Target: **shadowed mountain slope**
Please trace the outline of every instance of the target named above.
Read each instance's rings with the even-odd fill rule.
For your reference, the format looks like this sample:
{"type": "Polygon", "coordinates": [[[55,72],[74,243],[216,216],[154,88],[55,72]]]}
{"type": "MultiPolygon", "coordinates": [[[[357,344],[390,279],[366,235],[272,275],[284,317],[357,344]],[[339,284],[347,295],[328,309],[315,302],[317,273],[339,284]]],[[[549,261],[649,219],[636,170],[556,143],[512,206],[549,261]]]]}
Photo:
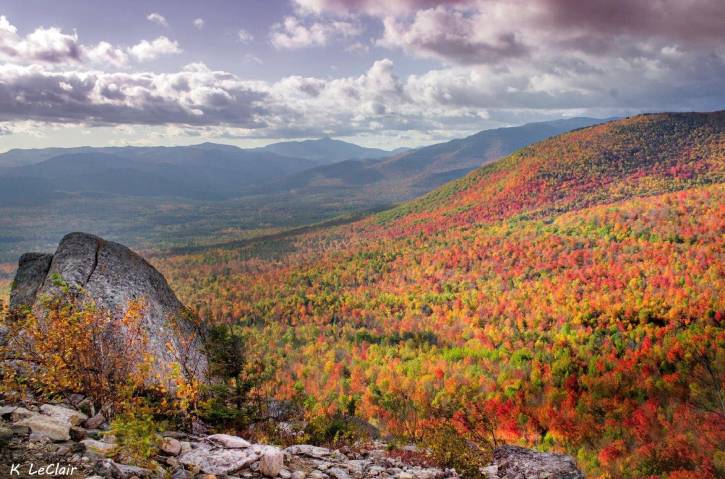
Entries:
{"type": "Polygon", "coordinates": [[[360,147],[360,146],[342,141],[329,138],[322,138],[317,140],[295,141],[275,143],[259,149],[281,155],[306,159],[323,163],[328,163],[337,162],[358,159],[374,159],[390,156],[393,152],[380,149],[360,147]]]}
{"type": "Polygon", "coordinates": [[[348,194],[355,194],[357,189],[362,194],[371,194],[390,203],[412,198],[451,180],[458,178],[476,168],[505,156],[523,147],[552,136],[604,121],[590,118],[574,118],[570,119],[528,124],[516,127],[485,130],[469,137],[408,151],[382,159],[357,160],[340,165],[325,165],[294,174],[265,186],[276,191],[316,192],[348,189],[348,194]]]}

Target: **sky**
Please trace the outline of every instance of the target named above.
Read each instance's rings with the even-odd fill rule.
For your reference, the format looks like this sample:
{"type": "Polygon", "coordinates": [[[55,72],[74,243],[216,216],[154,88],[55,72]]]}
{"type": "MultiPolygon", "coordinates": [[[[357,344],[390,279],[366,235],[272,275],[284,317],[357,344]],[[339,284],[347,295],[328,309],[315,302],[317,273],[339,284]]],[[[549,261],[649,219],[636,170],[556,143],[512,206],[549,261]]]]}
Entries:
{"type": "Polygon", "coordinates": [[[210,141],[254,147],[280,140],[331,136],[367,146],[386,148],[423,145],[460,137],[485,129],[574,116],[610,117],[657,111],[711,111],[725,108],[725,5],[719,0],[209,0],[203,2],[181,0],[3,0],[0,6],[0,150],[56,146],[177,145],[210,141]]]}

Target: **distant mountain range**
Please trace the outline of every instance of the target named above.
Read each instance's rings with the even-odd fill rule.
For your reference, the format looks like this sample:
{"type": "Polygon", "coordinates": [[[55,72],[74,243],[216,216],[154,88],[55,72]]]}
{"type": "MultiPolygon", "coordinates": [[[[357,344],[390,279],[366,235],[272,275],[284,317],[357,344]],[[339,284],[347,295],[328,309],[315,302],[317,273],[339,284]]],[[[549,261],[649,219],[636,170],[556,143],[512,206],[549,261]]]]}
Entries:
{"type": "Polygon", "coordinates": [[[508,155],[523,147],[547,138],[573,130],[601,123],[608,120],[589,118],[572,118],[568,119],[526,124],[521,126],[486,130],[468,137],[387,156],[383,159],[353,160],[320,166],[295,173],[264,186],[265,191],[319,192],[325,190],[346,188],[375,190],[379,198],[384,197],[391,201],[407,199],[428,191],[442,184],[465,175],[474,169],[508,155]]]}
{"type": "Polygon", "coordinates": [[[206,143],[192,146],[164,147],[53,148],[28,150],[12,150],[0,156],[0,201],[2,205],[41,204],[68,193],[91,193],[136,196],[166,196],[193,199],[216,200],[239,196],[247,188],[317,166],[345,161],[355,158],[378,158],[393,154],[385,150],[371,149],[340,141],[325,138],[320,140],[281,143],[253,149],[243,149],[235,146],[206,143]]]}
{"type": "Polygon", "coordinates": [[[509,154],[519,148],[554,135],[603,121],[590,118],[574,118],[484,131],[469,137],[414,150],[403,149],[392,151],[364,147],[330,138],[276,143],[261,148],[243,149],[235,146],[210,143],[188,146],[166,147],[138,147],[15,149],[0,155],[0,206],[36,205],[72,195],[151,197],[174,197],[192,200],[221,200],[251,195],[288,194],[327,195],[338,199],[342,195],[358,195],[362,204],[395,202],[428,191],[445,182],[462,176],[475,168],[509,154]]]}
{"type": "Polygon", "coordinates": [[[374,159],[387,157],[398,152],[398,150],[389,151],[375,148],[367,148],[346,142],[329,138],[322,138],[317,140],[295,141],[275,143],[259,149],[261,150],[285,156],[305,159],[327,164],[333,162],[337,162],[355,159],[374,159]]]}

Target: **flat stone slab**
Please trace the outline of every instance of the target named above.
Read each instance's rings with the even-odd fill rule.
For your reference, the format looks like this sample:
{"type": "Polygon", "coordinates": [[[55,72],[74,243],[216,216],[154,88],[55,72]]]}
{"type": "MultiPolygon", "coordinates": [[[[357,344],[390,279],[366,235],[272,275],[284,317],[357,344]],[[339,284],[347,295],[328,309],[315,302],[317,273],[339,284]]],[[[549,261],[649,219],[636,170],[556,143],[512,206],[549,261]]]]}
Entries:
{"type": "Polygon", "coordinates": [[[61,406],[48,404],[45,404],[40,407],[40,411],[44,414],[53,418],[61,422],[66,422],[73,426],[78,426],[88,419],[88,416],[81,412],[61,406]]]}
{"type": "Polygon", "coordinates": [[[579,479],[584,479],[584,475],[579,471],[573,458],[567,455],[551,453],[545,453],[510,445],[505,445],[494,450],[494,459],[492,465],[496,467],[496,478],[503,479],[534,478],[579,479]]]}
{"type": "Polygon", "coordinates": [[[327,458],[331,455],[332,451],[329,449],[321,447],[309,445],[296,445],[287,447],[284,451],[292,455],[301,455],[321,459],[327,458]]]}
{"type": "Polygon", "coordinates": [[[186,466],[196,466],[203,472],[207,474],[222,475],[233,473],[254,462],[259,458],[259,454],[252,450],[248,449],[209,449],[201,447],[184,454],[179,457],[179,462],[186,466]]]}
{"type": "Polygon", "coordinates": [[[69,423],[61,422],[49,416],[37,414],[20,421],[16,423],[16,425],[29,427],[32,432],[40,435],[45,436],[54,441],[67,441],[71,439],[70,434],[71,425],[69,423]]]}
{"type": "Polygon", "coordinates": [[[9,418],[11,422],[16,422],[29,417],[36,415],[37,413],[29,410],[23,407],[9,406],[0,407],[0,418],[5,419],[9,418]]]}
{"type": "Polygon", "coordinates": [[[251,443],[240,437],[224,434],[213,434],[215,435],[208,436],[207,439],[214,442],[219,444],[227,449],[241,449],[250,447],[251,443]]]}
{"type": "Polygon", "coordinates": [[[108,457],[112,456],[116,451],[118,447],[114,444],[108,443],[91,439],[87,439],[80,441],[82,445],[83,444],[87,451],[101,456],[108,457]]]}

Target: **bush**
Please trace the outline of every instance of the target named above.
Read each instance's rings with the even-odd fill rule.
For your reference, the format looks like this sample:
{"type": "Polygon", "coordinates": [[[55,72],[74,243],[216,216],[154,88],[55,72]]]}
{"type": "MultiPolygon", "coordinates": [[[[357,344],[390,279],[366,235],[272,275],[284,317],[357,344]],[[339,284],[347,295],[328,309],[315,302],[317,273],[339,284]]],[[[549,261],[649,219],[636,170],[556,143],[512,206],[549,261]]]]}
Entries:
{"type": "Polygon", "coordinates": [[[443,467],[453,468],[465,479],[481,479],[485,477],[479,470],[490,462],[491,456],[490,452],[480,449],[460,435],[451,425],[441,424],[428,429],[424,435],[424,444],[428,449],[434,461],[443,467]]]}
{"type": "Polygon", "coordinates": [[[160,437],[159,433],[163,430],[162,425],[156,422],[151,414],[123,414],[116,417],[110,424],[110,432],[116,439],[119,450],[119,455],[125,461],[141,466],[149,466],[152,462],[151,457],[158,452],[160,437]]]}
{"type": "Polygon", "coordinates": [[[74,393],[80,393],[89,397],[98,405],[104,406],[111,411],[121,411],[130,408],[137,392],[146,387],[151,365],[146,355],[147,334],[142,325],[143,303],[131,302],[124,316],[119,321],[108,311],[103,310],[90,303],[84,303],[60,281],[56,280],[62,294],[44,301],[45,313],[41,319],[28,310],[6,322],[8,343],[0,347],[0,357],[11,360],[0,362],[1,373],[6,391],[16,391],[26,386],[46,396],[68,396],[74,393]]]}
{"type": "Polygon", "coordinates": [[[359,418],[354,417],[341,414],[336,414],[331,416],[320,416],[310,420],[305,428],[305,433],[304,437],[305,441],[315,445],[329,446],[338,447],[346,445],[353,445],[362,441],[366,441],[372,439],[369,429],[370,426],[366,427],[359,418]]]}

